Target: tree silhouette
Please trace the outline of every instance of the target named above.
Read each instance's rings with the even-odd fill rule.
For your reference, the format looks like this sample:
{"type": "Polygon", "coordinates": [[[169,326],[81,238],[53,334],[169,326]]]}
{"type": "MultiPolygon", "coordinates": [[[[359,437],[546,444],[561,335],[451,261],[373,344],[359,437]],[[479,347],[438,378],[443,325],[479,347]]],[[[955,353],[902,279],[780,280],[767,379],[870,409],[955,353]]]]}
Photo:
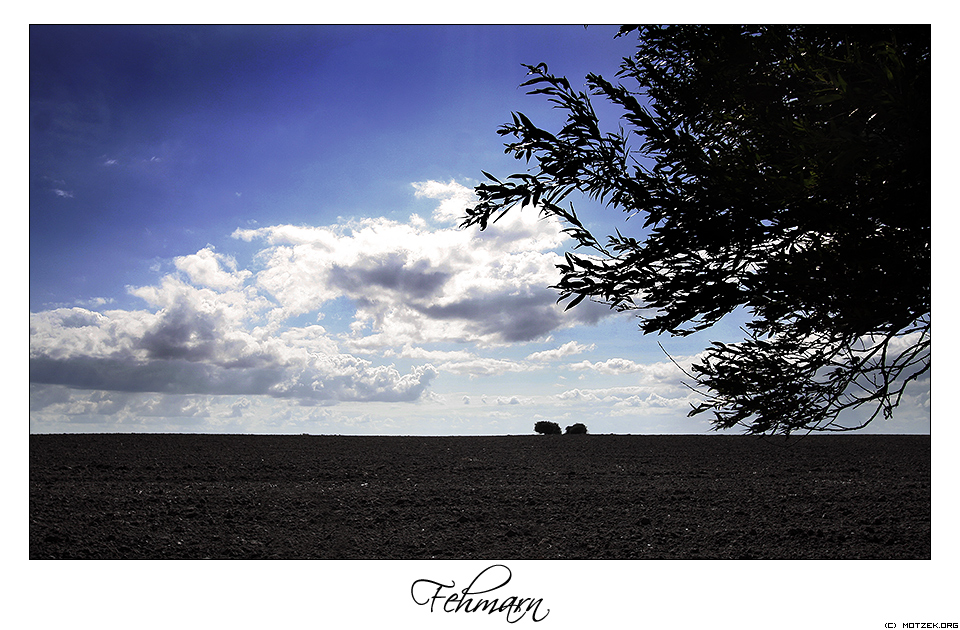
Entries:
{"type": "Polygon", "coordinates": [[[881,412],[889,418],[908,384],[930,367],[930,26],[623,27],[617,36],[637,34],[637,53],[622,60],[616,84],[592,73],[585,78],[590,93],[574,91],[567,79],[550,74],[546,65],[528,66],[530,94],[543,95],[566,115],[566,124],[555,134],[538,127],[519,111],[497,133],[513,137],[505,148],[529,168],[502,181],[484,171],[488,181],[475,187],[480,202],[468,210],[463,225],[484,228],[515,206],[532,205],[561,220],[576,244],[561,266],[560,296],[569,309],[588,297],[618,310],[637,310],[643,333],[689,334],[709,327],[736,309],[751,316],[741,343],[713,343],[686,375],[704,399],[689,414],[712,411],[714,429],[742,426],[750,433],[790,433],[797,430],[849,430],[863,427],[881,412]],[[602,242],[580,221],[572,204],[560,205],[575,191],[643,222],[631,235],[618,231],[602,242]],[[617,130],[603,133],[590,97],[603,97],[623,109],[617,130]],[[873,410],[865,422],[841,424],[840,413],[864,405],[873,410]]]}
{"type": "Polygon", "coordinates": [[[535,423],[534,429],[537,433],[544,434],[561,434],[561,428],[557,423],[548,421],[539,421],[535,423]]]}

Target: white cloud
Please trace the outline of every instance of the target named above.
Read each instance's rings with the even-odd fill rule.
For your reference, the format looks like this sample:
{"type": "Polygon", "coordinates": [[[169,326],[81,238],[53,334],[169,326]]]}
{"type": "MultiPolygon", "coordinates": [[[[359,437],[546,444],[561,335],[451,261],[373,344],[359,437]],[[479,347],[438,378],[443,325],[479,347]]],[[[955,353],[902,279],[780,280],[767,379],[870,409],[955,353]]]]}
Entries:
{"type": "Polygon", "coordinates": [[[252,272],[245,270],[238,271],[236,261],[231,257],[216,253],[213,247],[209,245],[196,254],[174,258],[175,267],[187,273],[192,283],[216,289],[237,289],[241,287],[246,279],[251,276],[252,272]]]}
{"type": "Polygon", "coordinates": [[[433,217],[435,221],[446,223],[453,222],[457,223],[461,222],[466,213],[466,208],[476,201],[472,190],[453,181],[446,184],[434,181],[416,182],[411,185],[416,189],[415,196],[421,198],[441,199],[441,204],[434,210],[433,217]]]}
{"type": "Polygon", "coordinates": [[[114,356],[137,357],[137,340],[156,319],[156,315],[143,311],[108,311],[104,314],[77,307],[56,309],[30,315],[30,357],[44,356],[53,359],[68,359],[80,356],[103,358],[114,356]]]}
{"type": "Polygon", "coordinates": [[[423,359],[438,362],[445,362],[466,361],[475,359],[478,356],[466,350],[443,351],[439,350],[431,350],[406,344],[400,350],[388,349],[383,352],[385,357],[397,357],[404,358],[423,359]]]}
{"type": "MultiPolygon", "coordinates": [[[[322,310],[325,304],[339,297],[348,297],[358,307],[352,324],[353,338],[344,342],[355,351],[370,351],[377,348],[445,342],[498,344],[542,338],[557,329],[580,323],[594,323],[611,312],[603,306],[589,303],[565,313],[556,303],[556,292],[548,287],[560,280],[556,266],[562,259],[554,250],[564,239],[557,221],[539,219],[535,212],[515,212],[485,231],[448,226],[432,227],[418,216],[406,224],[382,218],[366,219],[329,227],[275,226],[234,231],[234,237],[248,241],[261,240],[268,244],[258,257],[264,268],[256,274],[255,285],[279,304],[271,316],[277,320],[322,310]]],[[[434,220],[445,221],[453,214],[461,217],[465,206],[472,198],[472,191],[456,183],[421,182],[414,185],[419,196],[442,200],[434,220]]]]}
{"type": "Polygon", "coordinates": [[[78,300],[71,304],[75,306],[95,308],[105,306],[116,302],[115,298],[94,297],[90,298],[78,300]]]}
{"type": "Polygon", "coordinates": [[[605,401],[612,404],[622,402],[627,400],[641,398],[645,399],[653,393],[667,398],[666,394],[690,393],[688,389],[684,387],[680,381],[676,380],[651,386],[647,384],[587,389],[583,388],[567,390],[555,396],[559,400],[575,400],[593,402],[605,401]]]}
{"type": "Polygon", "coordinates": [[[625,409],[625,408],[636,409],[664,408],[678,410],[688,410],[692,402],[700,400],[695,398],[694,395],[689,394],[683,397],[665,397],[655,392],[651,392],[645,396],[636,395],[625,398],[614,403],[614,408],[625,409]]]}
{"type": "Polygon", "coordinates": [[[173,276],[164,277],[159,286],[135,288],[131,291],[159,309],[155,312],[118,310],[99,313],[79,308],[53,310],[31,315],[30,381],[85,389],[176,394],[257,395],[296,399],[309,404],[345,401],[417,401],[438,372],[431,364],[419,366],[404,375],[391,366],[375,366],[369,361],[342,353],[320,325],[278,331],[269,326],[251,326],[268,304],[251,291],[217,291],[192,286],[173,276]]]}
{"type": "MultiPolygon", "coordinates": [[[[682,372],[673,362],[667,361],[648,364],[642,364],[625,358],[612,358],[601,362],[582,361],[565,365],[567,369],[578,371],[591,371],[599,374],[616,375],[638,373],[644,379],[661,381],[678,379],[682,376],[682,372]]],[[[694,357],[675,359],[680,363],[690,363],[694,357]]]]}
{"type": "Polygon", "coordinates": [[[566,401],[591,402],[599,402],[605,397],[589,390],[571,389],[573,390],[567,390],[556,396],[557,400],[566,401]]]}
{"type": "Polygon", "coordinates": [[[508,373],[524,372],[532,370],[530,366],[519,362],[509,360],[486,357],[477,357],[473,359],[443,362],[438,367],[442,372],[446,372],[474,377],[491,376],[508,373]]]}
{"type": "Polygon", "coordinates": [[[627,359],[619,358],[612,358],[602,362],[595,362],[583,361],[567,365],[568,369],[582,371],[594,371],[598,373],[611,375],[640,372],[644,370],[646,366],[627,359]]]}
{"type": "Polygon", "coordinates": [[[566,357],[594,350],[596,346],[592,344],[587,345],[579,343],[575,341],[570,341],[557,348],[533,353],[527,356],[527,360],[534,361],[557,361],[566,357]]]}

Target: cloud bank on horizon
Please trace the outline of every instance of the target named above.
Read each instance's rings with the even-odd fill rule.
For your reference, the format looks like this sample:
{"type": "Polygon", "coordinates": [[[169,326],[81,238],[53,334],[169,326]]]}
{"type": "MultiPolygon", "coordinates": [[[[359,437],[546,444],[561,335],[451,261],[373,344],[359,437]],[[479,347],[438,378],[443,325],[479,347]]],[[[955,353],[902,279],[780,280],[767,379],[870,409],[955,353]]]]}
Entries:
{"type": "MultiPolygon", "coordinates": [[[[232,238],[259,246],[248,269],[213,245],[172,259],[172,270],[152,285],[127,288],[145,307],[135,310],[65,307],[30,313],[30,379],[33,384],[31,411],[38,428],[66,417],[142,419],[167,414],[177,417],[237,419],[260,397],[295,403],[298,408],[348,403],[444,403],[429,387],[442,373],[472,378],[517,373],[555,371],[563,360],[568,372],[645,375],[648,386],[676,381],[679,373],[671,363],[643,365],[624,358],[569,362],[597,346],[572,341],[514,358],[487,356],[483,351],[552,340],[552,334],[580,326],[595,326],[614,313],[592,302],[565,312],[552,291],[564,238],[559,223],[528,210],[513,213],[484,232],[457,227],[473,191],[457,182],[414,182],[413,195],[438,202],[430,217],[413,215],[403,222],[380,217],[355,220],[329,226],[279,225],[234,231],[232,238]],[[340,333],[323,327],[326,307],[353,310],[340,333]],[[404,371],[385,361],[408,363],[404,371]]],[[[635,388],[596,391],[564,390],[553,396],[555,403],[608,401],[613,408],[687,405],[688,397],[668,398],[635,388]]],[[[537,396],[489,396],[495,406],[528,404],[537,396]]],[[[458,400],[486,404],[489,397],[464,394],[458,400]]]]}

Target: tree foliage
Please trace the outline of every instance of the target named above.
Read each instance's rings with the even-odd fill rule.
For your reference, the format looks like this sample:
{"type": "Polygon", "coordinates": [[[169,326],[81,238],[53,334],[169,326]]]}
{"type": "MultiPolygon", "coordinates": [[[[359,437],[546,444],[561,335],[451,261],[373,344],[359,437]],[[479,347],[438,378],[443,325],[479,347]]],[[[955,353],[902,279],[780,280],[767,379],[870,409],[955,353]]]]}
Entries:
{"type": "Polygon", "coordinates": [[[536,433],[551,435],[555,434],[558,435],[562,432],[558,423],[547,421],[539,421],[535,423],[534,429],[536,433]]]}
{"type": "Polygon", "coordinates": [[[573,434],[587,434],[587,427],[582,423],[575,423],[575,424],[567,426],[563,432],[568,435],[573,434]]]}
{"type": "Polygon", "coordinates": [[[484,172],[488,180],[475,188],[480,202],[468,210],[463,225],[485,227],[515,206],[532,205],[560,220],[577,245],[561,265],[560,298],[570,308],[588,298],[621,310],[637,310],[643,333],[689,334],[709,327],[736,309],[750,315],[742,343],[712,343],[687,375],[704,398],[690,413],[712,412],[714,429],[742,426],[753,433],[856,429],[883,413],[889,418],[908,384],[930,367],[930,27],[842,26],[673,26],[622,28],[617,36],[637,36],[637,53],[623,60],[615,83],[593,73],[586,77],[587,91],[576,91],[566,78],[552,75],[545,64],[529,66],[528,94],[541,95],[567,115],[565,125],[555,133],[540,128],[520,112],[497,132],[510,137],[505,152],[527,162],[527,169],[502,180],[484,172]],[[576,192],[622,211],[639,229],[601,239],[589,232],[566,199],[576,192]],[[604,97],[623,111],[615,131],[603,131],[590,98],[604,97]],[[872,412],[866,421],[847,426],[837,420],[841,412],[864,405],[872,412]]]}

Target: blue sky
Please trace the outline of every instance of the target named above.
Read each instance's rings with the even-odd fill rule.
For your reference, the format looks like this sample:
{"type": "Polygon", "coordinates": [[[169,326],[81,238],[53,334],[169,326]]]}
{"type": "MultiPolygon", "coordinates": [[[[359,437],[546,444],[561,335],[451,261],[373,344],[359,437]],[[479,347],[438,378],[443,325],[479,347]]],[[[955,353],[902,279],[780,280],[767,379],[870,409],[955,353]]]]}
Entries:
{"type": "MultiPolygon", "coordinates": [[[[577,85],[589,71],[611,77],[633,44],[630,38],[614,39],[616,28],[571,26],[35,27],[30,28],[30,270],[31,432],[160,431],[450,435],[531,433],[535,421],[584,422],[593,433],[681,433],[709,431],[706,419],[685,417],[693,398],[657,342],[684,364],[715,339],[739,339],[736,319],[685,339],[643,337],[635,319],[587,302],[567,312],[555,305],[555,265],[570,242],[532,210],[515,213],[485,233],[457,228],[483,170],[505,176],[524,167],[504,153],[496,128],[518,110],[547,127],[561,118],[543,99],[523,94],[524,64],[544,62],[577,85]]],[[[875,420],[872,432],[926,432],[929,428],[929,379],[908,393],[893,420],[875,420]]],[[[582,201],[577,210],[599,232],[618,224],[616,212],[582,201]]],[[[616,112],[597,102],[601,118],[616,112]]]]}

